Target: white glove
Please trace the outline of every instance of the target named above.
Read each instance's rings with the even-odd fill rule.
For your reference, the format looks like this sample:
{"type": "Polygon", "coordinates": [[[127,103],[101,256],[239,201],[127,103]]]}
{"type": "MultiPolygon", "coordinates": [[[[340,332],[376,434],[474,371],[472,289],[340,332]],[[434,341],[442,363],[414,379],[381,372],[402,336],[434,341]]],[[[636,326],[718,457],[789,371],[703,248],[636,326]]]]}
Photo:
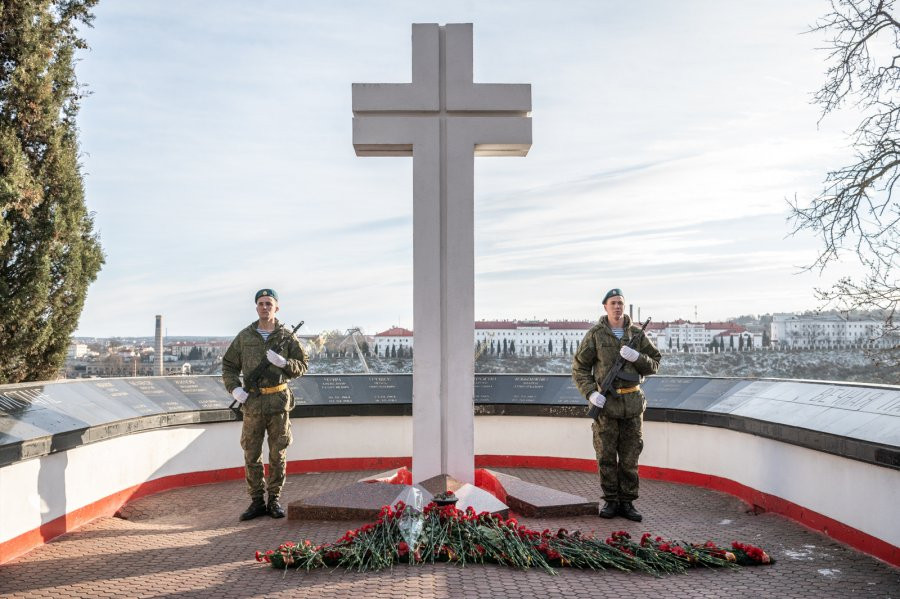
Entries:
{"type": "Polygon", "coordinates": [[[620,351],[620,355],[625,359],[630,362],[634,362],[641,355],[638,351],[628,346],[623,346],[620,351]]]}
{"type": "Polygon", "coordinates": [[[268,350],[266,353],[266,357],[270,363],[280,368],[282,368],[287,365],[287,359],[276,353],[272,350],[268,350]]]}
{"type": "Polygon", "coordinates": [[[232,395],[235,401],[236,401],[240,404],[244,404],[248,397],[248,393],[241,387],[237,387],[232,391],[232,395]]]}
{"type": "Polygon", "coordinates": [[[606,400],[605,396],[600,394],[598,391],[595,391],[590,394],[588,398],[591,404],[592,404],[601,410],[604,407],[606,400]]]}

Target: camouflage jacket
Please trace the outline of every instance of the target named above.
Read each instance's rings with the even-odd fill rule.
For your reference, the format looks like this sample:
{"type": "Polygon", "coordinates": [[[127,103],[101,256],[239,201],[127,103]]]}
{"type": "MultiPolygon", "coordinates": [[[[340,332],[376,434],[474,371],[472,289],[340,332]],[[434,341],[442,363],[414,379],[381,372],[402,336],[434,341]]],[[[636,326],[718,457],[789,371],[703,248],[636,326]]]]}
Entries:
{"type": "MultiPolygon", "coordinates": [[[[577,350],[572,364],[572,377],[577,388],[586,398],[594,391],[599,390],[599,384],[619,356],[620,349],[627,344],[633,336],[639,333],[640,327],[632,324],[630,317],[625,314],[624,335],[621,340],[617,339],[609,326],[607,316],[603,316],[598,323],[588,331],[577,350]]],[[[616,397],[607,397],[607,402],[602,411],[604,415],[614,418],[626,418],[641,415],[647,403],[641,390],[616,397]]],[[[641,354],[635,362],[626,362],[622,372],[638,375],[642,384],[645,377],[654,374],[658,371],[661,354],[646,336],[642,336],[638,350],[641,354]]],[[[615,387],[624,388],[639,384],[618,380],[615,387]]]]}
{"type": "MultiPolygon", "coordinates": [[[[283,369],[270,364],[260,379],[260,386],[270,387],[284,383],[293,378],[304,375],[308,368],[307,357],[298,340],[276,319],[276,327],[266,341],[257,331],[258,321],[255,321],[239,332],[223,356],[222,365],[222,376],[224,384],[229,393],[242,385],[239,375],[249,376],[261,361],[266,360],[266,351],[282,345],[282,351],[277,351],[288,361],[283,369]]],[[[244,412],[274,412],[282,410],[290,410],[293,406],[293,398],[290,389],[277,393],[266,395],[260,395],[257,389],[249,389],[250,396],[242,408],[244,412]]]]}

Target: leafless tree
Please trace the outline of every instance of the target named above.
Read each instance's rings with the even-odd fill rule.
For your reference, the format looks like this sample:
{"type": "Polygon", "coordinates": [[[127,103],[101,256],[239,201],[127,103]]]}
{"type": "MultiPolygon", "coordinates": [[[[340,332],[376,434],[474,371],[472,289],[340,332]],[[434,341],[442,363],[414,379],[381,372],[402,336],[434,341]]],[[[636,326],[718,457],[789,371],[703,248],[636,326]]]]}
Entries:
{"type": "Polygon", "coordinates": [[[825,84],[814,94],[814,102],[822,108],[821,119],[843,108],[852,107],[861,112],[861,121],[851,136],[855,155],[853,163],[827,172],[822,191],[805,207],[795,200],[790,204],[794,231],[810,230],[821,236],[822,250],[810,268],[823,269],[844,254],[857,255],[867,273],[860,279],[843,278],[831,288],[816,290],[823,303],[847,309],[878,310],[884,317],[884,328],[880,334],[887,349],[880,358],[899,360],[897,311],[900,294],[898,271],[900,264],[900,203],[894,193],[900,174],[900,22],[895,16],[895,0],[831,0],[831,11],[816,23],[810,32],[825,36],[828,54],[825,84]]]}

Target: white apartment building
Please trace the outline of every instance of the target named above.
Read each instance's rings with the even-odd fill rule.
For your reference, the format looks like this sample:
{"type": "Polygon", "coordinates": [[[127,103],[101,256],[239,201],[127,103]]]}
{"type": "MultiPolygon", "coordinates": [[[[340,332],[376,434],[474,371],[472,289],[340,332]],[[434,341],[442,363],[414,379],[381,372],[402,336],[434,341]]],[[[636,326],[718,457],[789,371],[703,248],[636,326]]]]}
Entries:
{"type": "Polygon", "coordinates": [[[718,341],[725,351],[731,351],[761,348],[763,344],[762,335],[758,333],[752,333],[741,325],[731,322],[713,322],[697,323],[681,320],[670,322],[651,322],[647,330],[647,335],[662,352],[686,351],[694,353],[708,352],[713,341],[718,341]]]}
{"type": "Polygon", "coordinates": [[[69,345],[67,352],[66,359],[71,360],[78,359],[88,355],[89,352],[87,344],[72,341],[69,345]]]}
{"type": "Polygon", "coordinates": [[[769,328],[773,345],[782,348],[822,348],[852,346],[865,347],[886,347],[890,342],[886,339],[881,339],[883,323],[871,319],[853,320],[837,315],[811,315],[775,314],[769,328]]]}
{"type": "MultiPolygon", "coordinates": [[[[475,321],[474,342],[478,354],[494,355],[513,352],[517,355],[557,356],[572,355],[584,336],[595,323],[586,321],[532,321],[504,320],[502,321],[475,321]]],[[[390,352],[393,346],[399,350],[413,347],[413,331],[399,327],[393,327],[374,336],[374,346],[379,356],[384,356],[385,349],[390,352]]]]}
{"type": "Polygon", "coordinates": [[[554,356],[573,355],[579,344],[587,332],[595,323],[587,321],[511,320],[501,321],[476,321],[474,339],[477,351],[491,355],[503,354],[504,350],[508,353],[514,351],[516,355],[554,356]]]}
{"type": "Polygon", "coordinates": [[[408,350],[413,347],[413,331],[400,327],[395,326],[387,330],[374,335],[371,346],[377,356],[388,357],[384,352],[391,352],[392,347],[395,351],[402,351],[403,355],[408,355],[408,350]]]}

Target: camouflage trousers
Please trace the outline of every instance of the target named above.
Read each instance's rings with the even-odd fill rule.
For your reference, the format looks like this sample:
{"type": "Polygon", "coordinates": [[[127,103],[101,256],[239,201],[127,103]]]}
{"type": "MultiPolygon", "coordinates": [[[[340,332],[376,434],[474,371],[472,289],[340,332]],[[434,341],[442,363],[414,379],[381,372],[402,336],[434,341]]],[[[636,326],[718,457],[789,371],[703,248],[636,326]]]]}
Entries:
{"type": "Polygon", "coordinates": [[[634,417],[618,419],[601,415],[592,424],[594,446],[597,458],[604,501],[632,501],[638,498],[639,485],[638,460],[643,447],[642,432],[642,414],[634,417]]]}
{"type": "Polygon", "coordinates": [[[245,466],[245,477],[249,494],[253,499],[262,498],[267,489],[269,500],[278,499],[286,478],[286,451],[292,440],[290,413],[286,411],[271,413],[244,413],[241,440],[241,446],[244,452],[245,466]],[[268,438],[269,460],[269,474],[265,486],[263,481],[264,475],[264,468],[262,460],[262,443],[266,434],[268,438]]]}

